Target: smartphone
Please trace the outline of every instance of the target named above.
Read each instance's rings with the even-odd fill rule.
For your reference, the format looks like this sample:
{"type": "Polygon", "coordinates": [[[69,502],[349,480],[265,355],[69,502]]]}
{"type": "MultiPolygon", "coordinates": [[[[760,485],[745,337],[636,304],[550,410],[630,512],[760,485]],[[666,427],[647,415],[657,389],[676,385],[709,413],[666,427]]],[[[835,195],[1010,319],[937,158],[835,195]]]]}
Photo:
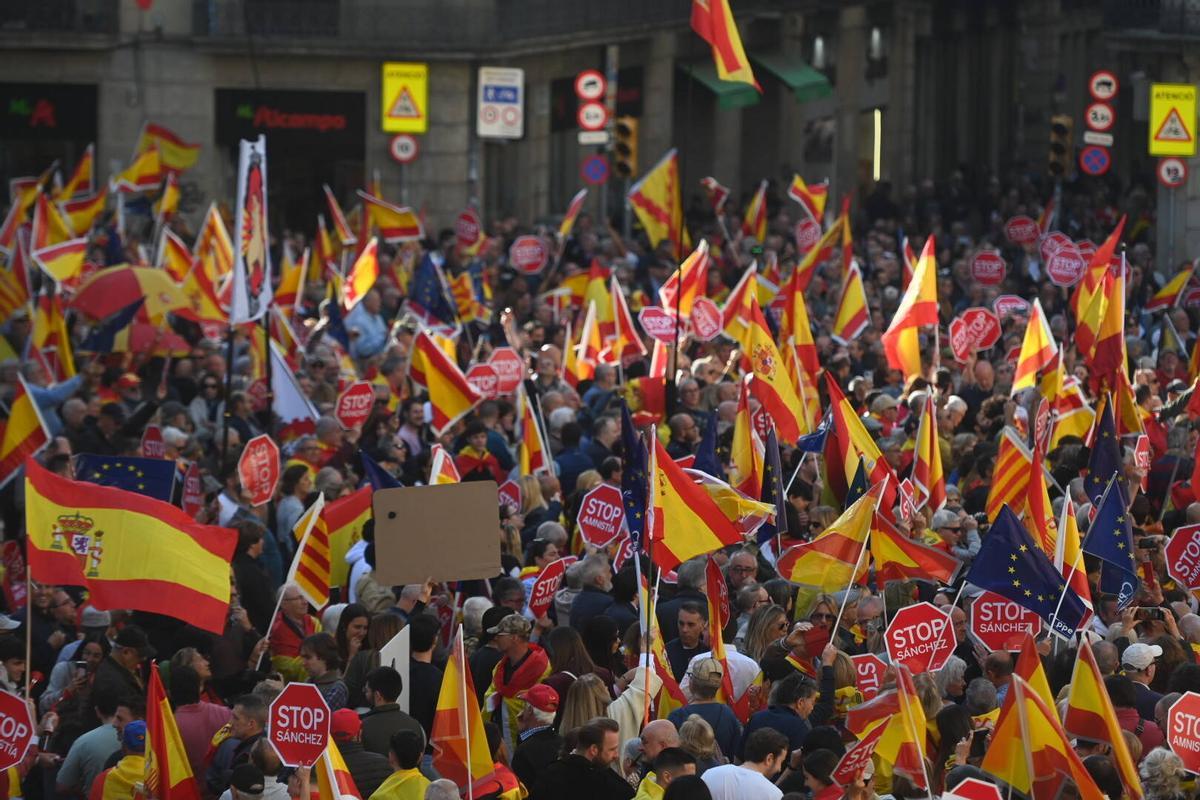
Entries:
{"type": "Polygon", "coordinates": [[[1148,607],[1139,607],[1135,612],[1135,619],[1144,620],[1163,621],[1165,618],[1164,610],[1160,608],[1148,607]]]}
{"type": "Polygon", "coordinates": [[[1152,550],[1157,548],[1159,543],[1157,537],[1151,536],[1149,537],[1145,537],[1137,539],[1137,546],[1139,549],[1152,550]]]}
{"type": "Polygon", "coordinates": [[[988,731],[985,727],[973,731],[970,752],[970,757],[977,758],[982,757],[986,751],[988,731]]]}

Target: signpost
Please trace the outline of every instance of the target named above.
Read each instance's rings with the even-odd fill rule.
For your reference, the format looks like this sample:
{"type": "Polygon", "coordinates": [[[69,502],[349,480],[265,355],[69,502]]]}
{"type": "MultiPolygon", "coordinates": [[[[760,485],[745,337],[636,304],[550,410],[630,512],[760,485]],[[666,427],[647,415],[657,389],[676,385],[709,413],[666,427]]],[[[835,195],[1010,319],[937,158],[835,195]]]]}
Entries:
{"type": "Polygon", "coordinates": [[[375,398],[373,385],[366,381],[357,381],[349,386],[339,395],[335,407],[335,417],[345,430],[353,430],[361,427],[370,415],[374,405],[375,398]]]}
{"type": "Polygon", "coordinates": [[[941,670],[957,645],[955,634],[948,615],[930,603],[923,602],[898,610],[885,633],[887,651],[893,662],[907,666],[914,674],[941,670]]]}
{"type": "Polygon", "coordinates": [[[387,62],[382,65],[381,118],[382,131],[390,133],[426,133],[428,126],[428,64],[387,62]]]}
{"type": "Polygon", "coordinates": [[[480,67],[478,75],[477,122],[477,136],[486,139],[519,139],[523,137],[524,101],[524,69],[508,67],[480,67]]]}
{"type": "Polygon", "coordinates": [[[602,549],[617,539],[623,532],[625,518],[622,497],[620,490],[608,484],[599,484],[583,497],[577,519],[577,523],[581,535],[588,544],[598,549],[602,549]]]}
{"type": "Polygon", "coordinates": [[[399,134],[390,139],[388,151],[390,156],[399,164],[408,164],[415,160],[419,152],[419,145],[416,137],[408,134],[399,134]]]}
{"type": "Polygon", "coordinates": [[[242,486],[250,496],[252,506],[257,507],[266,504],[273,495],[280,476],[280,452],[278,447],[269,436],[263,434],[253,438],[246,445],[238,462],[238,473],[242,486]]]}
{"type": "Polygon", "coordinates": [[[1167,188],[1177,188],[1186,182],[1188,174],[1187,161],[1177,157],[1160,158],[1156,169],[1156,173],[1159,183],[1167,188]]]}
{"type": "Polygon", "coordinates": [[[1197,87],[1189,84],[1153,83],[1150,88],[1149,131],[1149,154],[1153,156],[1181,156],[1190,157],[1196,155],[1197,87]]]}
{"type": "Polygon", "coordinates": [[[312,766],[316,762],[327,747],[330,735],[331,712],[327,703],[315,684],[294,682],[288,684],[270,705],[268,724],[268,739],[284,764],[292,768],[312,766]]]}

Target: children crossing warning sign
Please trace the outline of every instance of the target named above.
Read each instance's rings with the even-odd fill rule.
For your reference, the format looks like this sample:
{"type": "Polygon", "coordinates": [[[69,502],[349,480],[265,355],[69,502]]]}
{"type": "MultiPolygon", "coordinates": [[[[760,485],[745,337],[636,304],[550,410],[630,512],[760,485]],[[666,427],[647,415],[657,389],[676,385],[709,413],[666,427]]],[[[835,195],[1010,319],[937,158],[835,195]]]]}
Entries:
{"type": "Polygon", "coordinates": [[[393,133],[426,133],[428,126],[428,65],[424,63],[408,63],[391,62],[382,64],[381,125],[383,131],[393,133]]]}
{"type": "Polygon", "coordinates": [[[1195,86],[1186,84],[1152,84],[1150,93],[1149,134],[1149,154],[1157,156],[1194,156],[1196,151],[1197,102],[1195,86]]]}

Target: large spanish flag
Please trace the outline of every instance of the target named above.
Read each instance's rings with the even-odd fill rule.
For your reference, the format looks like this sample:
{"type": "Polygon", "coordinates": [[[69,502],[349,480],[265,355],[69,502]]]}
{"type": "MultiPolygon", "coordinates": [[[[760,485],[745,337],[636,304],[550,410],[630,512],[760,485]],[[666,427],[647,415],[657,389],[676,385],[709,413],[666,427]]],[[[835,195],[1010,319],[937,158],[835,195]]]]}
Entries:
{"type": "Polygon", "coordinates": [[[427,332],[422,330],[415,339],[411,360],[411,378],[427,389],[433,411],[432,430],[439,436],[480,402],[483,398],[466,379],[456,363],[441,349],[427,332]]]}
{"type": "Polygon", "coordinates": [[[39,408],[28,391],[28,387],[22,375],[18,373],[16,390],[9,404],[8,420],[0,421],[0,488],[13,478],[22,464],[48,444],[50,438],[39,408]]]}
{"type": "Polygon", "coordinates": [[[347,310],[351,310],[362,300],[375,284],[379,276],[378,249],[378,241],[377,237],[372,237],[356,259],[351,269],[343,288],[343,305],[347,310]]]}
{"type": "Polygon", "coordinates": [[[848,588],[853,583],[865,580],[868,566],[865,557],[868,538],[872,528],[872,522],[883,493],[884,483],[877,483],[866,493],[847,508],[840,517],[813,540],[791,547],[780,556],[777,567],[779,574],[793,583],[827,592],[839,591],[848,588]]]}
{"type": "Polygon", "coordinates": [[[745,83],[754,86],[761,94],[762,90],[755,77],[745,52],[728,0],[693,0],[690,23],[693,30],[711,46],[713,58],[718,76],[721,80],[745,83]]]}
{"type": "Polygon", "coordinates": [[[783,360],[756,300],[751,297],[750,324],[748,330],[748,346],[745,356],[749,361],[755,379],[750,389],[774,422],[780,441],[791,444],[797,441],[802,434],[802,427],[797,415],[802,413],[802,406],[785,367],[783,360]]]}
{"type": "Polygon", "coordinates": [[[660,304],[665,309],[678,312],[684,320],[690,317],[694,303],[697,298],[706,296],[707,274],[710,259],[708,241],[702,239],[697,247],[659,289],[660,304]]]}
{"type": "Polygon", "coordinates": [[[1013,379],[1011,394],[1016,395],[1020,390],[1036,385],[1038,373],[1051,365],[1058,352],[1058,347],[1055,341],[1039,299],[1035,298],[1024,336],[1013,379]]]}
{"type": "Polygon", "coordinates": [[[229,569],[238,535],[231,529],[198,524],[176,506],[127,491],[58,477],[30,459],[26,463],[26,513],[30,574],[32,579],[46,583],[86,587],[97,609],[126,608],[168,615],[219,635],[225,628],[230,596],[229,569]]]}
{"type": "Polygon", "coordinates": [[[146,706],[145,784],[150,796],[163,800],[199,800],[200,794],[176,720],[165,692],[157,664],[152,664],[146,706]]]}
{"type": "Polygon", "coordinates": [[[420,220],[417,214],[407,207],[398,207],[359,189],[357,193],[363,203],[368,229],[372,226],[378,229],[379,235],[385,242],[391,244],[419,240],[425,235],[420,220]]]}
{"type": "Polygon", "coordinates": [[[690,558],[742,541],[742,534],[727,518],[711,496],[674,462],[655,436],[651,482],[653,506],[653,526],[651,534],[654,561],[662,570],[671,570],[690,558]]]}
{"type": "Polygon", "coordinates": [[[627,197],[653,248],[665,240],[671,241],[675,258],[681,258],[685,245],[684,217],[681,196],[679,167],[677,151],[672,149],[630,189],[627,197]]]}
{"type": "Polygon", "coordinates": [[[920,326],[938,325],[937,278],[936,252],[934,238],[930,236],[926,241],[912,280],[909,284],[887,330],[882,337],[889,366],[902,371],[907,381],[921,374],[921,355],[918,335],[920,326]]]}
{"type": "Polygon", "coordinates": [[[963,563],[943,550],[929,546],[902,534],[881,514],[877,513],[874,518],[870,541],[870,550],[876,572],[876,580],[885,583],[892,580],[934,579],[946,584],[952,584],[963,563]]]}
{"type": "Polygon", "coordinates": [[[837,342],[846,343],[858,337],[870,325],[870,312],[861,271],[856,264],[846,271],[843,281],[842,292],[839,302],[831,335],[837,342]]]}
{"type": "Polygon", "coordinates": [[[494,768],[488,745],[482,717],[463,643],[463,632],[460,626],[451,646],[438,697],[430,737],[434,750],[433,764],[441,776],[453,781],[460,787],[468,786],[492,773],[494,768]]]}
{"type": "Polygon", "coordinates": [[[1084,636],[1079,648],[1069,689],[1063,727],[1070,735],[1096,742],[1103,742],[1109,745],[1112,756],[1128,795],[1132,800],[1139,800],[1144,796],[1137,769],[1127,746],[1112,703],[1088,639],[1084,636]]]}
{"type": "Polygon", "coordinates": [[[153,123],[146,123],[143,127],[135,151],[135,156],[157,148],[162,167],[169,170],[180,171],[192,168],[198,159],[201,145],[187,142],[165,126],[153,123]]]}

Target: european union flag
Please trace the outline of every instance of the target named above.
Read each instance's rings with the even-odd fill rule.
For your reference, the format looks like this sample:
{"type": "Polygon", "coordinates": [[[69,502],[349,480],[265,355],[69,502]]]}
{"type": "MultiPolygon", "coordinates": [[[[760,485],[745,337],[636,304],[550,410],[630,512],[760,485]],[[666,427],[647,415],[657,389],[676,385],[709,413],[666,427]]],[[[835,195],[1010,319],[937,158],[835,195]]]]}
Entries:
{"type": "Polygon", "coordinates": [[[1114,478],[1108,482],[1082,545],[1083,551],[1102,560],[1099,587],[1102,592],[1114,595],[1118,598],[1118,609],[1124,609],[1132,601],[1139,584],[1138,569],[1135,557],[1131,518],[1127,508],[1125,493],[1118,480],[1114,478]]]}
{"type": "Polygon", "coordinates": [[[798,448],[801,452],[818,454],[823,452],[827,435],[830,431],[832,422],[830,413],[828,411],[814,432],[800,437],[797,443],[798,448]]]}
{"type": "Polygon", "coordinates": [[[703,436],[698,446],[692,468],[725,481],[726,476],[716,452],[717,411],[713,410],[709,412],[703,436]]]}
{"type": "Polygon", "coordinates": [[[788,529],[785,505],[786,501],[780,453],[775,431],[772,427],[768,432],[765,443],[764,468],[762,479],[761,501],[776,506],[775,523],[769,521],[762,524],[757,531],[757,540],[760,546],[779,534],[787,533],[788,529]]]}
{"type": "Polygon", "coordinates": [[[167,502],[171,502],[176,474],[175,461],[163,459],[80,454],[75,457],[74,464],[76,479],[132,492],[167,502]]]}
{"type": "Polygon", "coordinates": [[[859,455],[858,464],[854,476],[848,489],[845,501],[845,507],[847,508],[867,493],[870,486],[864,459],[859,455]]]}
{"type": "Polygon", "coordinates": [[[622,473],[621,488],[625,511],[626,523],[635,547],[640,547],[645,528],[647,505],[649,490],[648,457],[647,451],[633,423],[627,404],[622,403],[622,415],[621,436],[624,458],[622,473]]]}
{"type": "Polygon", "coordinates": [[[364,476],[374,491],[390,488],[397,488],[402,485],[397,479],[385,470],[361,448],[359,453],[364,471],[364,476]]]}
{"type": "Polygon", "coordinates": [[[134,302],[116,312],[105,321],[93,329],[82,343],[78,346],[79,351],[98,353],[112,353],[116,346],[116,338],[124,329],[130,325],[145,302],[145,298],[141,297],[134,302]]]}
{"type": "Polygon", "coordinates": [[[1088,465],[1089,474],[1085,480],[1085,490],[1093,505],[1098,505],[1110,480],[1122,470],[1123,462],[1120,439],[1117,434],[1112,408],[1112,399],[1110,394],[1105,400],[1095,428],[1088,465]]]}
{"type": "Polygon", "coordinates": [[[999,594],[1037,614],[1051,626],[1051,630],[1065,638],[1072,636],[1082,624],[1087,614],[1087,609],[1077,594],[1067,588],[1063,577],[1033,540],[1009,507],[1004,504],[987,534],[966,576],[967,581],[979,587],[999,594]]]}
{"type": "Polygon", "coordinates": [[[454,325],[457,319],[456,307],[449,297],[441,274],[440,265],[434,258],[432,253],[426,253],[414,271],[409,287],[408,301],[414,312],[422,316],[427,325],[454,325]]]}

